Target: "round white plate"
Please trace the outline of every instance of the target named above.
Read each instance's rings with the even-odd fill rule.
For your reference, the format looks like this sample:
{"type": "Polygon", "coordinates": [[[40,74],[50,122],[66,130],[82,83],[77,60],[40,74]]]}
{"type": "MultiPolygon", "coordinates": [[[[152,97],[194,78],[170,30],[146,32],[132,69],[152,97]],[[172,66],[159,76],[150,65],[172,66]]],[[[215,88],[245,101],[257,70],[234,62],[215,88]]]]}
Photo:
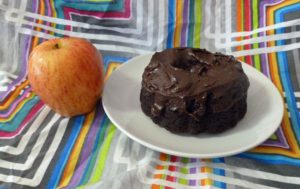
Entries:
{"type": "Polygon", "coordinates": [[[201,134],[196,136],[188,135],[180,135],[174,134],[154,124],[141,110],[139,98],[142,76],[144,69],[151,59],[152,54],[147,54],[132,59],[125,63],[113,72],[106,82],[102,98],[104,109],[110,119],[121,131],[134,140],[154,150],[178,156],[205,158],[222,157],[236,154],[250,149],[258,145],[267,139],[279,126],[283,116],[283,101],[277,89],[268,78],[247,64],[243,63],[243,68],[250,81],[250,85],[247,102],[248,106],[246,115],[238,124],[236,127],[223,133],[215,135],[201,134]]]}

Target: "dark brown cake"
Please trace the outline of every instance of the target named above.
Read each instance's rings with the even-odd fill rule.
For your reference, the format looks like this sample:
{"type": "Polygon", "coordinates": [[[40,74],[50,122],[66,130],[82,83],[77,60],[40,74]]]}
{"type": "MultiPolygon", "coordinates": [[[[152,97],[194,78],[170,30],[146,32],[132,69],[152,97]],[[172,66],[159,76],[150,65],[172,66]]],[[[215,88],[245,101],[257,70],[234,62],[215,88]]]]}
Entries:
{"type": "Polygon", "coordinates": [[[174,133],[186,133],[197,134],[202,132],[215,133],[219,133],[235,126],[238,121],[242,119],[246,112],[247,106],[246,102],[249,85],[249,81],[242,68],[241,63],[232,56],[228,56],[218,53],[212,53],[203,49],[187,48],[174,48],[155,53],[152,58],[149,64],[144,71],[142,81],[142,87],[140,95],[141,106],[144,113],[152,119],[154,123],[174,133]]]}

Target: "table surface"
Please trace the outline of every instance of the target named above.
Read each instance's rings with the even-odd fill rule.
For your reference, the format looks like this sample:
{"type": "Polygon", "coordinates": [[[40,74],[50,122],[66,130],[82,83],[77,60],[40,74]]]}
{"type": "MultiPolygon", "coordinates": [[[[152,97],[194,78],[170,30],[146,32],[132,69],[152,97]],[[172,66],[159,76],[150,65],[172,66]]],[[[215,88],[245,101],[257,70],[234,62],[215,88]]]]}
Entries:
{"type": "Polygon", "coordinates": [[[55,1],[45,0],[38,1],[34,0],[0,0],[0,188],[92,188],[201,188],[276,188],[300,188],[300,56],[300,0],[295,0],[232,0],[167,0],[88,0],[84,1],[60,0],[55,1]],[[285,102],[284,118],[279,129],[264,143],[249,151],[230,157],[210,159],[202,159],[178,157],[153,151],[133,141],[120,132],[109,120],[103,111],[101,101],[90,114],[69,118],[65,118],[55,113],[33,93],[27,79],[27,62],[30,51],[40,43],[48,39],[67,36],[81,37],[90,40],[103,55],[106,74],[106,78],[121,64],[138,55],[174,47],[186,47],[205,48],[212,51],[217,51],[232,55],[254,67],[268,77],[278,89],[285,102]]]}

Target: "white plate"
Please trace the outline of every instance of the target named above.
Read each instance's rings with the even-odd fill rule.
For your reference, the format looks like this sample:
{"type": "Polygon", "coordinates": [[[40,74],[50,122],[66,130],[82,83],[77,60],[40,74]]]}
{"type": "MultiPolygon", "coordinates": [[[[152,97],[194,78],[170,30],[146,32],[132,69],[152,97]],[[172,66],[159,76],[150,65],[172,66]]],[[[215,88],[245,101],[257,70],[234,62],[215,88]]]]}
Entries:
{"type": "Polygon", "coordinates": [[[240,121],[236,127],[223,133],[215,135],[201,134],[196,136],[186,135],[176,135],[154,124],[142,111],[140,105],[139,97],[141,86],[142,73],[152,57],[152,54],[139,56],[130,60],[114,71],[106,82],[102,98],[104,109],[111,121],[124,133],[134,140],[154,150],[178,156],[205,158],[222,157],[236,154],[250,149],[258,145],[267,139],[279,126],[283,116],[283,102],[281,97],[276,88],[268,78],[247,64],[243,63],[243,68],[250,81],[250,85],[247,102],[248,106],[247,112],[244,118],[240,121]]]}

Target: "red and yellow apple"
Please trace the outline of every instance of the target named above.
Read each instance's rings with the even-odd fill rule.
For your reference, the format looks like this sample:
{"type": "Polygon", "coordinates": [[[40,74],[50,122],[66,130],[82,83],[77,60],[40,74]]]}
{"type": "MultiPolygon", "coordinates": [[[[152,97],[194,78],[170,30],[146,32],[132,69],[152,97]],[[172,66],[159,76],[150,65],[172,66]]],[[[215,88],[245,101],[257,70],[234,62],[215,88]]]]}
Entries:
{"type": "Polygon", "coordinates": [[[78,38],[58,38],[46,41],[34,48],[30,55],[28,65],[28,78],[33,90],[41,99],[43,101],[56,112],[64,116],[73,116],[88,113],[94,109],[101,94],[104,82],[103,61],[100,53],[89,41],[78,38]]]}

